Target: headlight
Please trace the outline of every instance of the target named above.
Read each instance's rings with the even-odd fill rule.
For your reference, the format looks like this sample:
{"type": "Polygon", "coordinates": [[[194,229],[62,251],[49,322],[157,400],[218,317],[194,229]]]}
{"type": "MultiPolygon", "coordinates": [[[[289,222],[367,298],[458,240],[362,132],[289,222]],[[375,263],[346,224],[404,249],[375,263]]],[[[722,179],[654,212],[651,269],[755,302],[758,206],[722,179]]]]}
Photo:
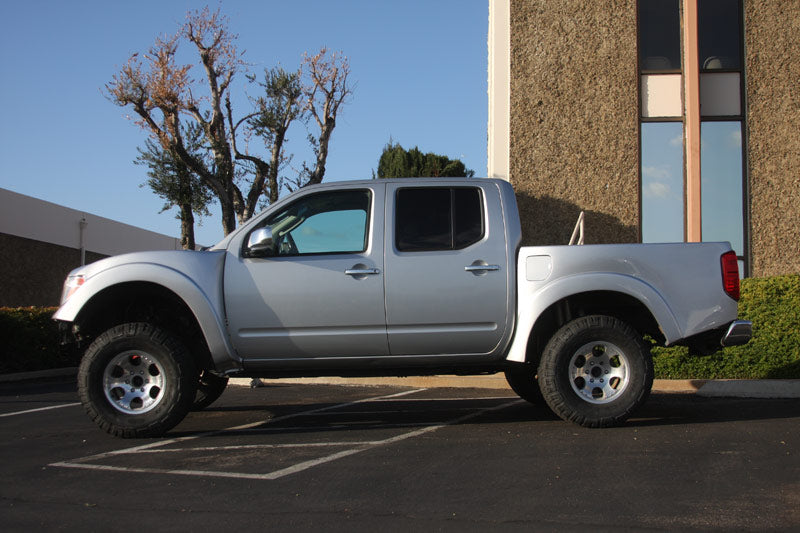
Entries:
{"type": "Polygon", "coordinates": [[[71,275],[67,277],[64,285],[61,298],[61,306],[83,285],[85,281],[85,277],[82,275],[71,275]]]}

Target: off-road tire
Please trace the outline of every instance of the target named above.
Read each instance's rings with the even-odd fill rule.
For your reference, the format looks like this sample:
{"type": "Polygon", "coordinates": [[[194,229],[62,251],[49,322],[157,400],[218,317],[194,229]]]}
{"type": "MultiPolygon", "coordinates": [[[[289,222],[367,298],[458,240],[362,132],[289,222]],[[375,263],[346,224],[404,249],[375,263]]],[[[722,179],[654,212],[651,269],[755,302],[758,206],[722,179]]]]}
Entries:
{"type": "Polygon", "coordinates": [[[591,315],[571,321],[558,330],[545,347],[538,370],[539,382],[544,399],[555,414],[564,419],[586,427],[611,427],[623,423],[647,398],[652,387],[653,377],[652,358],[648,347],[637,332],[623,321],[605,315],[591,315]]]}
{"type": "Polygon", "coordinates": [[[198,385],[196,395],[192,407],[192,411],[199,411],[204,409],[210,405],[220,397],[225,390],[228,383],[228,378],[215,375],[207,370],[203,370],[199,377],[198,385]]]}
{"type": "Polygon", "coordinates": [[[79,397],[89,417],[101,428],[112,435],[125,438],[161,436],[180,422],[191,408],[197,388],[198,374],[193,360],[180,340],[169,333],[149,323],[126,323],[110,329],[96,338],[85,352],[79,367],[77,380],[79,397]]]}

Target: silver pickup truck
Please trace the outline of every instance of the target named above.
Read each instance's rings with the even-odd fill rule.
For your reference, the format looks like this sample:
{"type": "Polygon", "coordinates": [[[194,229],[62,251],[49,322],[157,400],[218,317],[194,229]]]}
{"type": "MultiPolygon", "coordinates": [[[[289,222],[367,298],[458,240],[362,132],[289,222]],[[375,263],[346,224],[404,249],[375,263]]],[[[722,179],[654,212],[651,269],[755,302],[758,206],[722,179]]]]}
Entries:
{"type": "Polygon", "coordinates": [[[90,417],[107,432],[122,437],[159,436],[180,422],[189,411],[210,405],[224,390],[229,377],[365,376],[504,373],[513,391],[531,402],[545,401],[558,416],[590,428],[621,424],[648,396],[654,376],[649,346],[684,344],[706,353],[750,340],[751,323],[737,320],[739,277],[736,255],[727,243],[610,245],[523,247],[514,190],[508,182],[490,179],[403,179],[336,183],[304,188],[274,204],[207,251],[146,252],[108,258],[73,271],[66,280],[61,305],[54,318],[60,322],[65,342],[84,351],[78,374],[79,396],[90,417]]]}

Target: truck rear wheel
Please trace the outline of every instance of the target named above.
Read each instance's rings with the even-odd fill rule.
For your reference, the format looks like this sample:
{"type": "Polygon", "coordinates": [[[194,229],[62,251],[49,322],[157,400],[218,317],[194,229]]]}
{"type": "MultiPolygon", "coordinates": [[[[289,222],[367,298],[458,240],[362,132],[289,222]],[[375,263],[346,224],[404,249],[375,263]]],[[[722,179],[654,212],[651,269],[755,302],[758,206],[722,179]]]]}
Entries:
{"type": "Polygon", "coordinates": [[[188,412],[195,397],[198,375],[193,360],[179,339],[148,323],[127,323],[115,327],[98,336],[84,354],[78,372],[78,390],[81,401],[89,416],[105,431],[119,437],[149,437],[161,435],[179,423],[188,412]]]}
{"type": "Polygon", "coordinates": [[[653,377],[653,367],[650,351],[637,332],[627,324],[615,318],[602,315],[593,315],[580,318],[570,322],[557,331],[548,343],[542,355],[539,368],[539,382],[545,401],[559,417],[586,427],[609,427],[621,424],[646,400],[652,387],[653,377]]]}

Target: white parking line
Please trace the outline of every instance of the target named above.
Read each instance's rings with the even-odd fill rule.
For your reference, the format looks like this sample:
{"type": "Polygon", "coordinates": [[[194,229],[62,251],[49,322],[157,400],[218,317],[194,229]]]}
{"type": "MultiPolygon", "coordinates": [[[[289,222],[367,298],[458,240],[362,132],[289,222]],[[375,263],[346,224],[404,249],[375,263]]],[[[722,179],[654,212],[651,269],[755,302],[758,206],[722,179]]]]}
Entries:
{"type": "MultiPolygon", "coordinates": [[[[503,409],[522,402],[518,399],[499,405],[476,410],[464,415],[439,423],[424,426],[414,425],[417,429],[378,441],[359,441],[327,443],[301,443],[223,446],[184,447],[164,448],[169,445],[187,442],[201,437],[239,431],[256,431],[262,426],[301,416],[307,416],[369,402],[388,401],[412,394],[422,392],[426,389],[415,389],[394,394],[362,399],[301,412],[215,431],[201,433],[89,456],[70,461],[53,463],[48,466],[70,468],[138,473],[148,473],[230,478],[269,480],[277,479],[374,448],[391,444],[430,433],[447,426],[457,424],[492,411],[503,409]],[[146,468],[104,465],[95,463],[109,457],[141,453],[167,453],[200,451],[211,452],[254,449],[305,448],[329,448],[331,447],[345,447],[349,448],[319,458],[303,461],[288,467],[267,473],[251,473],[199,470],[146,468]]],[[[381,427],[406,427],[410,424],[385,424],[381,427]]],[[[261,427],[261,431],[274,429],[261,427]]],[[[509,399],[504,397],[496,399],[509,399]]],[[[286,428],[273,428],[277,430],[286,428]]]]}
{"type": "Polygon", "coordinates": [[[389,398],[394,398],[425,391],[425,388],[405,391],[389,395],[385,395],[357,400],[306,411],[291,414],[218,430],[203,432],[183,437],[178,437],[133,447],[106,452],[73,460],[74,461],[53,463],[48,466],[80,467],[89,465],[81,464],[91,461],[100,460],[111,456],[137,453],[142,451],[214,435],[229,432],[249,430],[257,427],[293,418],[322,412],[334,409],[347,407],[371,401],[389,398]]]}
{"type": "MultiPolygon", "coordinates": [[[[107,456],[141,452],[154,446],[136,447],[79,459],[72,462],[54,463],[48,466],[126,472],[165,474],[264,480],[274,480],[371,449],[395,443],[436,431],[447,426],[458,424],[489,412],[503,409],[523,402],[523,400],[518,399],[500,405],[484,408],[462,416],[437,424],[427,426],[382,440],[346,443],[323,444],[317,443],[271,445],[271,447],[314,447],[330,445],[355,446],[323,457],[298,463],[294,465],[268,473],[250,473],[217,471],[122,467],[86,463],[107,456]]],[[[192,451],[198,449],[205,451],[216,451],[239,448],[238,447],[218,446],[220,447],[184,448],[173,448],[164,451],[192,451]]],[[[193,437],[182,439],[172,439],[161,444],[164,445],[193,437]]],[[[348,403],[362,403],[367,400],[348,403]]],[[[240,426],[237,429],[251,429],[240,426]]],[[[336,406],[322,409],[329,410],[336,406]]],[[[278,417],[285,419],[294,415],[285,417],[278,417]]],[[[270,447],[270,445],[264,445],[260,447],[270,447]]],[[[150,452],[161,451],[151,449],[150,452]]],[[[224,431],[213,432],[218,434],[224,431]]]]}
{"type": "Polygon", "coordinates": [[[43,411],[76,406],[81,405],[80,402],[74,402],[76,403],[63,404],[52,406],[32,409],[14,412],[8,413],[0,414],[0,418],[13,416],[26,414],[43,411]]]}

